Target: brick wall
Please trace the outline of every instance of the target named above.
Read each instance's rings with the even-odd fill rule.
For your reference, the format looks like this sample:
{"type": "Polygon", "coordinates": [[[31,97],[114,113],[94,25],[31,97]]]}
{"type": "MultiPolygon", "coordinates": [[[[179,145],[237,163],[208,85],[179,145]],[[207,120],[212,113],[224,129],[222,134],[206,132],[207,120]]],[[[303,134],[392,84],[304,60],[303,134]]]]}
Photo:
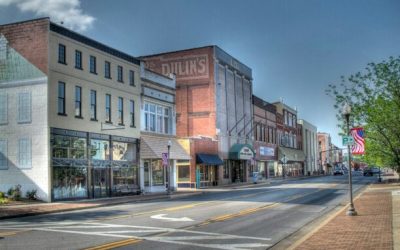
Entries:
{"type": "Polygon", "coordinates": [[[202,154],[200,153],[207,154],[218,154],[218,142],[211,139],[212,138],[206,138],[202,137],[200,138],[195,138],[191,139],[190,147],[191,157],[191,164],[192,168],[191,175],[191,181],[194,182],[196,181],[195,177],[195,173],[196,159],[196,154],[202,154]]]}
{"type": "Polygon", "coordinates": [[[43,73],[48,74],[48,45],[49,23],[49,18],[43,18],[39,19],[11,24],[3,25],[0,26],[0,32],[5,36],[8,41],[10,46],[14,49],[30,62],[43,72],[43,73]]]}
{"type": "Polygon", "coordinates": [[[202,135],[214,137],[216,133],[216,119],[214,70],[213,55],[213,46],[172,52],[144,58],[146,63],[146,67],[155,72],[167,75],[173,72],[176,76],[176,84],[177,88],[176,97],[177,125],[177,136],[186,137],[202,135]]]}

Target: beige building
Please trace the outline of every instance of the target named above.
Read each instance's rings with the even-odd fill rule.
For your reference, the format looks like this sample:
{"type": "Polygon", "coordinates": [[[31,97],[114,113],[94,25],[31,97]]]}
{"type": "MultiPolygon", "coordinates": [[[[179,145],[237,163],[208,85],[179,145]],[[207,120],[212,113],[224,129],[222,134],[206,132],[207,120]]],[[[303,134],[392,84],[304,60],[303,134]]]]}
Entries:
{"type": "Polygon", "coordinates": [[[0,169],[0,192],[5,190],[19,183],[24,191],[36,189],[41,199],[48,201],[69,199],[106,197],[140,192],[139,172],[140,104],[140,60],[53,23],[47,18],[28,21],[0,26],[0,65],[2,73],[0,77],[0,117],[5,120],[0,124],[0,152],[2,165],[0,169]]]}
{"type": "Polygon", "coordinates": [[[297,122],[302,125],[302,139],[303,151],[305,155],[305,173],[306,175],[310,175],[317,174],[318,166],[318,146],[317,131],[317,127],[314,125],[302,119],[301,119],[297,122]]]}

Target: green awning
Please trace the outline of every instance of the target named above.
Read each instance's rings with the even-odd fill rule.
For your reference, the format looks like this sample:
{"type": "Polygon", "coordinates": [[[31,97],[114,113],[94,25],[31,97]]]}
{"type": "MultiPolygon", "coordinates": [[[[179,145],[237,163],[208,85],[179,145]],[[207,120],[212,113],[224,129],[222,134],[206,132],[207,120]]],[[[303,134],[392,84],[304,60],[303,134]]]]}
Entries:
{"type": "Polygon", "coordinates": [[[212,165],[222,165],[224,164],[222,160],[220,159],[218,155],[212,154],[196,154],[196,162],[197,164],[212,165]]]}
{"type": "Polygon", "coordinates": [[[249,160],[254,158],[255,154],[255,152],[252,146],[248,144],[236,144],[232,146],[229,151],[229,159],[238,160],[249,160]]]}

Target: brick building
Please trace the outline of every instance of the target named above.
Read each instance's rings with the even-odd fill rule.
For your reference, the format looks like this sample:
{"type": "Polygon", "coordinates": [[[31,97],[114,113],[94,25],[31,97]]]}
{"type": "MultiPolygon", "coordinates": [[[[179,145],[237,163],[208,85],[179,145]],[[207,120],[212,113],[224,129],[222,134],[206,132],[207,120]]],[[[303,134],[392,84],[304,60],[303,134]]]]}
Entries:
{"type": "Polygon", "coordinates": [[[304,174],[304,165],[305,157],[304,153],[302,149],[302,125],[297,123],[297,110],[290,107],[282,102],[276,102],[272,103],[277,107],[277,123],[278,145],[278,163],[275,167],[275,171],[276,175],[283,175],[296,176],[304,174]]]}
{"type": "Polygon", "coordinates": [[[190,139],[194,144],[191,148],[192,161],[190,171],[190,181],[180,184],[178,181],[178,186],[201,186],[248,181],[252,170],[251,160],[254,156],[251,138],[252,124],[252,74],[251,69],[228,54],[217,46],[204,47],[164,53],[142,57],[148,69],[167,75],[174,72],[177,86],[176,99],[177,136],[190,139]],[[207,139],[206,144],[200,142],[207,139]],[[209,144],[216,145],[210,148],[209,144]]]}
{"type": "Polygon", "coordinates": [[[332,172],[333,162],[333,156],[332,158],[333,151],[330,134],[328,133],[322,132],[318,132],[318,139],[319,159],[319,166],[320,172],[324,173],[328,173],[332,172]]]}
{"type": "Polygon", "coordinates": [[[275,176],[275,171],[274,165],[277,164],[277,158],[278,154],[277,145],[277,127],[276,106],[265,101],[258,97],[253,94],[253,123],[254,147],[256,154],[255,158],[256,162],[256,166],[255,171],[259,173],[258,176],[258,180],[264,180],[271,176],[275,176]]]}

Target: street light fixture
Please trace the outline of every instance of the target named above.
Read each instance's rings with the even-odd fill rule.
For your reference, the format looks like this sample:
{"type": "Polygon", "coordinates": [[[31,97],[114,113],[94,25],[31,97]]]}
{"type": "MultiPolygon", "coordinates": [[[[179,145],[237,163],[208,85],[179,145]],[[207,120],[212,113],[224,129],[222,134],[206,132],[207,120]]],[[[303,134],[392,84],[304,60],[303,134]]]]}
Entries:
{"type": "MultiPolygon", "coordinates": [[[[348,161],[349,171],[348,169],[349,175],[349,193],[350,203],[348,211],[347,210],[346,215],[350,216],[354,216],[358,214],[357,213],[355,210],[353,202],[352,183],[352,179],[351,160],[351,154],[350,145],[347,145],[348,149],[348,161]]],[[[351,106],[346,102],[343,107],[342,113],[346,120],[347,128],[347,134],[350,135],[350,129],[349,120],[351,112],[351,106]]]]}
{"type": "Polygon", "coordinates": [[[167,154],[167,169],[168,183],[167,194],[170,195],[171,193],[171,187],[172,183],[171,178],[170,159],[170,152],[171,144],[172,144],[171,140],[168,140],[167,149],[168,149],[167,154]]]}

